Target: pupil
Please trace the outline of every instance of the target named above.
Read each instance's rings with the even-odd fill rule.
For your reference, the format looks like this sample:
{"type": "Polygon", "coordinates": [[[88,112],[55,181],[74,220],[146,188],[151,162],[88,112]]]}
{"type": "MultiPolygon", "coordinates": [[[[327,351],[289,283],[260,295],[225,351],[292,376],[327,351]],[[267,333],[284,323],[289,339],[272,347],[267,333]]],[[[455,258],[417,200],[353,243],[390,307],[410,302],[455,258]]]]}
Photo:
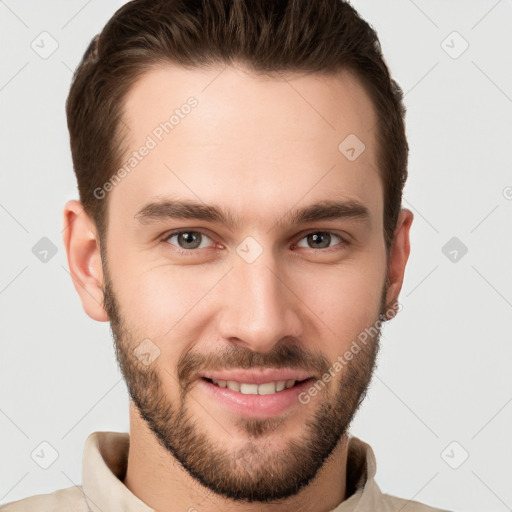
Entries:
{"type": "Polygon", "coordinates": [[[180,233],[179,238],[184,241],[186,246],[182,248],[191,249],[197,248],[198,244],[200,246],[199,233],[191,232],[180,233]],[[192,244],[192,245],[196,244],[196,246],[191,247],[186,244],[192,244]],[[199,239],[199,244],[198,242],[199,239]]]}
{"type": "Polygon", "coordinates": [[[316,243],[323,240],[328,242],[326,244],[324,243],[322,247],[323,248],[328,247],[330,243],[330,234],[326,233],[324,233],[318,234],[317,233],[309,235],[311,240],[316,243]]]}

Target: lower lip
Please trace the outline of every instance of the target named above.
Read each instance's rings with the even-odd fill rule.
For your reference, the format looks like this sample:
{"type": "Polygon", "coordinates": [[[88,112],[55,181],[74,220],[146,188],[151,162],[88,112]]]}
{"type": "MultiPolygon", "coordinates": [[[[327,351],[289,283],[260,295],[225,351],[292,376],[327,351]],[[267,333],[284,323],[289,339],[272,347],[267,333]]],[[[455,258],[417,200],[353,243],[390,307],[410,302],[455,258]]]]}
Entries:
{"type": "Polygon", "coordinates": [[[201,377],[198,384],[207,392],[229,410],[237,414],[255,418],[263,418],[277,415],[284,412],[294,405],[299,403],[298,396],[303,392],[311,385],[312,379],[306,380],[290,388],[268,395],[246,394],[218,386],[202,378],[201,377]]]}

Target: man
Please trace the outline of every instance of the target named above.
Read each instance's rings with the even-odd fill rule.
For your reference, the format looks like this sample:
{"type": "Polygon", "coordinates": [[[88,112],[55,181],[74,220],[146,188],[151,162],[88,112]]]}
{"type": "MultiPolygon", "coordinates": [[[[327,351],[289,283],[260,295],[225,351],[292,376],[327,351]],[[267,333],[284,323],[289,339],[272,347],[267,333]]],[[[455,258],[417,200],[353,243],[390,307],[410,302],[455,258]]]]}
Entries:
{"type": "Polygon", "coordinates": [[[349,425],[365,395],[376,362],[381,324],[395,316],[408,255],[412,213],[400,206],[407,170],[407,146],[401,90],[389,74],[375,33],[348,4],[339,0],[247,0],[136,0],[121,7],[90,45],[75,75],[67,103],[68,127],[81,200],[64,205],[64,242],[73,279],[86,313],[96,321],[110,321],[117,357],[130,393],[130,433],[94,432],[84,449],[82,485],[8,504],[2,510],[151,511],[434,511],[432,507],[382,494],[375,481],[375,459],[370,446],[348,433],[349,425]]]}

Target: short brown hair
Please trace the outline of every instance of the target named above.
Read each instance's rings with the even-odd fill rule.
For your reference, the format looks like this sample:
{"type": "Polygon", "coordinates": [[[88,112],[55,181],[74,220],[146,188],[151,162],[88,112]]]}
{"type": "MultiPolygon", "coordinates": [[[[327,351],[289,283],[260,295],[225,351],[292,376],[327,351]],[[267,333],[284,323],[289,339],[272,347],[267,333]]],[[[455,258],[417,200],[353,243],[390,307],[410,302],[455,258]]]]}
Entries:
{"type": "Polygon", "coordinates": [[[94,37],[75,72],[66,105],[72,157],[82,204],[95,223],[101,240],[106,233],[108,198],[98,199],[94,192],[120,167],[126,132],[123,128],[123,101],[130,88],[143,73],[156,65],[169,62],[188,67],[195,67],[219,64],[242,63],[256,73],[299,71],[330,74],[345,69],[354,72],[372,100],[377,116],[377,154],[384,190],[384,233],[387,249],[391,244],[401,204],[403,187],[407,176],[408,146],[405,133],[403,94],[399,86],[391,77],[375,30],[345,0],[133,0],[120,8],[109,21],[100,34],[94,37]]]}

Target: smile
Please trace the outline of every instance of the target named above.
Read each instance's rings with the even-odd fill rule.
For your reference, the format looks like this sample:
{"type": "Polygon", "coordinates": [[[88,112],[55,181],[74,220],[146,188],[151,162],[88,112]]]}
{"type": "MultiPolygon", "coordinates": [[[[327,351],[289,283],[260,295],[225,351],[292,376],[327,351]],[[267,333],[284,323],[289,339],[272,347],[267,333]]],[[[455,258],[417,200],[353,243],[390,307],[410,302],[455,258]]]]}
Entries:
{"type": "Polygon", "coordinates": [[[272,381],[259,384],[240,382],[232,380],[210,379],[205,379],[222,388],[227,388],[233,391],[243,393],[241,394],[264,395],[270,395],[290,388],[296,385],[297,381],[293,379],[288,380],[272,381]]]}
{"type": "Polygon", "coordinates": [[[238,380],[211,378],[203,376],[198,379],[199,387],[214,404],[237,415],[253,418],[266,418],[279,415],[300,405],[298,397],[303,392],[314,382],[314,377],[308,377],[303,380],[291,379],[270,380],[261,376],[257,379],[244,378],[248,380],[259,380],[259,382],[247,382],[242,378],[238,380]]]}

